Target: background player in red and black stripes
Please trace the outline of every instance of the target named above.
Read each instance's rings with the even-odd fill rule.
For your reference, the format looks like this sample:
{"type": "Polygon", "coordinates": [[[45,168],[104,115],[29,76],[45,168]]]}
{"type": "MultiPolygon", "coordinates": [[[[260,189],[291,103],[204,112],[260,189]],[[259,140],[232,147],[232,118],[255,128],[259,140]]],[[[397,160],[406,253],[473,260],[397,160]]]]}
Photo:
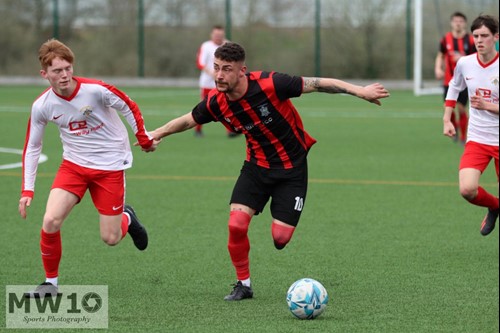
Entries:
{"type": "MultiPolygon", "coordinates": [[[[467,33],[467,18],[462,12],[456,12],[451,15],[450,20],[451,30],[444,35],[440,41],[439,49],[435,61],[435,77],[439,80],[443,80],[443,99],[445,99],[449,88],[449,83],[452,78],[458,60],[463,56],[475,53],[476,51],[472,35],[467,33]]],[[[458,121],[454,112],[451,116],[451,121],[454,127],[460,130],[456,132],[455,140],[460,139],[461,144],[465,144],[466,138],[468,119],[466,107],[468,100],[467,88],[459,94],[457,101],[458,121]]]]}
{"type": "Polygon", "coordinates": [[[270,209],[273,218],[271,231],[276,249],[283,249],[290,240],[303,210],[307,189],[307,155],[310,148],[316,141],[305,131],[299,114],[289,99],[309,92],[347,93],[379,105],[379,99],[388,97],[389,93],[383,86],[377,83],[363,87],[354,85],[340,80],[327,78],[310,78],[291,76],[274,72],[247,72],[244,49],[236,43],[227,43],[216,50],[214,65],[216,88],[190,112],[167,123],[149,134],[157,140],[169,135],[187,130],[197,125],[215,121],[221,122],[227,129],[242,133],[246,136],[247,156],[233,191],[230,202],[229,233],[228,248],[232,262],[236,270],[237,280],[232,292],[224,298],[229,301],[251,298],[253,294],[250,282],[249,259],[250,244],[247,234],[251,218],[262,211],[267,202],[271,199],[270,209]]]}

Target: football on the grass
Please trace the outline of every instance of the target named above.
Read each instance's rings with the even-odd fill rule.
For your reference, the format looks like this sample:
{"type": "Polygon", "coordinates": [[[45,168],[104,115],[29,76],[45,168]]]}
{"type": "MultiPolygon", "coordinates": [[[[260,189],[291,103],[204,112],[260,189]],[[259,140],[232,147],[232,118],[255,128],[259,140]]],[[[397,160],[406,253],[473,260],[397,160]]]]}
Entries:
{"type": "Polygon", "coordinates": [[[327,305],[329,299],[327,291],[321,283],[316,280],[309,278],[302,278],[293,283],[288,290],[286,299],[288,304],[289,309],[294,316],[300,319],[314,319],[321,315],[324,311],[327,305]]]}

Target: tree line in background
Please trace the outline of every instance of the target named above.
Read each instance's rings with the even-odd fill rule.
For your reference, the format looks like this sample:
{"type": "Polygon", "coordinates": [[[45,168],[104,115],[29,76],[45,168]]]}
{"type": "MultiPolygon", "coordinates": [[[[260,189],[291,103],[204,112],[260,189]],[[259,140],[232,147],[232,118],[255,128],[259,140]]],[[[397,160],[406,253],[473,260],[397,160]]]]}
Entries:
{"type": "MultiPolygon", "coordinates": [[[[39,46],[57,33],[58,38],[70,46],[76,54],[75,74],[89,76],[137,76],[140,56],[139,13],[140,5],[144,11],[143,60],[145,77],[196,77],[198,73],[195,60],[199,44],[208,39],[211,26],[215,24],[226,25],[226,5],[230,2],[231,40],[241,44],[247,49],[247,64],[250,70],[273,70],[312,77],[315,71],[315,0],[69,0],[0,0],[0,75],[35,76],[39,69],[37,54],[39,46]]],[[[321,75],[347,78],[404,79],[410,63],[413,33],[412,24],[411,0],[320,0],[321,8],[320,48],[321,60],[321,75]]],[[[456,10],[464,11],[471,22],[480,13],[498,14],[498,0],[424,0],[424,77],[433,78],[433,64],[441,34],[448,30],[449,15],[456,10]]]]}

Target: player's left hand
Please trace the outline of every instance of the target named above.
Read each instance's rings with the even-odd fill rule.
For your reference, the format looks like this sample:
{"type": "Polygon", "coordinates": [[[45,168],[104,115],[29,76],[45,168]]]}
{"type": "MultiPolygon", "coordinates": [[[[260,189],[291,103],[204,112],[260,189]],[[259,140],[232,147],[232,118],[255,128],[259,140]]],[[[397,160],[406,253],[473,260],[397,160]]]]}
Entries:
{"type": "Polygon", "coordinates": [[[486,109],[486,106],[484,98],[480,95],[476,94],[478,95],[471,96],[470,99],[471,107],[476,108],[474,109],[482,110],[486,109]]]}
{"type": "Polygon", "coordinates": [[[380,99],[389,97],[390,95],[389,91],[381,84],[379,83],[374,83],[363,87],[363,94],[362,98],[368,101],[368,102],[376,104],[380,106],[381,104],[382,103],[378,100],[380,99]]]}

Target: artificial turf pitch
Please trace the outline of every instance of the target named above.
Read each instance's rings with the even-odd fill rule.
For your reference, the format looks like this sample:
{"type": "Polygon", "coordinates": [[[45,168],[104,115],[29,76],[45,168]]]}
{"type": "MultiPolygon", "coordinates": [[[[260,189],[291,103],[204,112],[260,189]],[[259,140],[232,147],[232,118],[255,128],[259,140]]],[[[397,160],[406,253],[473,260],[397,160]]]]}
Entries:
{"type": "MultiPolygon", "coordinates": [[[[498,228],[488,237],[480,236],[479,227],[486,210],[468,204],[458,195],[457,168],[463,147],[442,136],[442,103],[440,95],[415,97],[410,92],[394,91],[381,107],[345,95],[308,94],[294,100],[308,132],[319,141],[309,153],[309,190],[302,218],[291,242],[282,252],[274,249],[270,229],[271,218],[268,208],[251,222],[249,234],[251,245],[250,257],[254,299],[234,303],[222,301],[236,279],[227,250],[228,199],[246,153],[243,137],[229,139],[220,123],[204,125],[205,138],[196,138],[191,131],[165,138],[156,152],[147,154],[134,147],[134,167],[127,171],[127,199],[148,229],[151,241],[146,251],[138,252],[128,236],[116,247],[106,246],[100,239],[97,213],[88,194],[65,221],[62,229],[63,255],[60,268],[60,285],[107,285],[109,289],[109,332],[472,332],[499,332],[499,275],[498,228]],[[330,302],[323,316],[311,321],[299,321],[289,313],[285,300],[287,289],[296,279],[310,277],[321,281],[330,294],[330,302]]],[[[35,197],[26,220],[22,220],[17,211],[21,182],[21,168],[0,170],[2,219],[0,271],[1,296],[5,298],[5,285],[41,284],[44,276],[39,251],[39,236],[47,195],[61,159],[62,149],[55,125],[49,124],[45,136],[43,152],[49,160],[39,165],[35,197]]],[[[198,99],[198,89],[122,88],[142,109],[147,129],[154,129],[172,118],[190,111],[198,99]]],[[[22,149],[31,102],[43,91],[42,87],[1,87],[0,92],[0,147],[22,149]]],[[[497,179],[491,164],[482,178],[482,185],[492,193],[498,193],[497,179]]],[[[20,155],[0,152],[0,166],[21,161],[20,155]]],[[[0,328],[6,326],[3,313],[0,317],[0,328]]],[[[0,302],[0,312],[5,313],[5,302],[0,302]]]]}

